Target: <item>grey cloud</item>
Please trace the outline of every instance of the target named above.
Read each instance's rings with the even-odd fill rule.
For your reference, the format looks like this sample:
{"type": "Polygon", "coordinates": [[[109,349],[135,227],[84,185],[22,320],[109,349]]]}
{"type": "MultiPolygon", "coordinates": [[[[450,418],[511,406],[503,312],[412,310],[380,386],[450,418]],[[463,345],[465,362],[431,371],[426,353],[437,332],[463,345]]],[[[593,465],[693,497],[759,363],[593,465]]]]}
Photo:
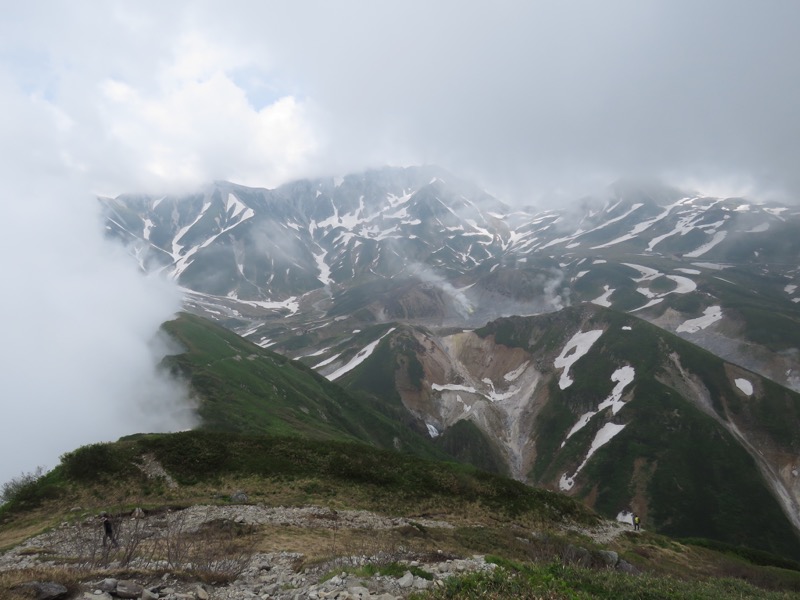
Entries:
{"type": "MultiPolygon", "coordinates": [[[[557,190],[634,175],[707,178],[750,177],[762,187],[782,187],[795,193],[800,187],[796,168],[800,154],[796,100],[800,95],[800,40],[793,29],[800,16],[800,5],[784,2],[731,2],[718,0],[705,2],[435,3],[319,3],[273,13],[267,9],[252,23],[273,23],[264,37],[265,50],[287,71],[293,72],[319,108],[319,120],[329,136],[329,160],[352,166],[390,161],[438,163],[499,189],[557,190]]],[[[232,31],[247,28],[235,13],[224,17],[232,31]]]]}

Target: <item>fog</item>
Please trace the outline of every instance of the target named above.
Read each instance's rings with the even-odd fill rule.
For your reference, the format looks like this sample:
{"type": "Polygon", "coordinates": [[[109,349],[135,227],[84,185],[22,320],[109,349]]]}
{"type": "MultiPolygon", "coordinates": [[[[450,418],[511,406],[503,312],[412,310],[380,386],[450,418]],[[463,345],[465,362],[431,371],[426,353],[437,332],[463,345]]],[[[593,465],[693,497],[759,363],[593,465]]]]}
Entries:
{"type": "Polygon", "coordinates": [[[800,195],[800,120],[796,106],[800,91],[800,3],[784,1],[704,0],[630,0],[555,2],[504,1],[276,2],[256,1],[92,2],[78,0],[70,3],[15,3],[5,6],[0,28],[0,193],[6,228],[2,255],[4,336],[1,387],[3,405],[0,480],[45,463],[79,443],[112,438],[129,430],[183,427],[184,391],[154,374],[159,355],[151,348],[158,325],[180,307],[179,293],[164,282],[141,277],[123,253],[104,244],[93,197],[132,192],[178,193],[216,179],[269,188],[302,177],[338,175],[384,165],[436,164],[478,184],[509,204],[548,206],[585,195],[623,177],[651,177],[706,193],[796,200],[800,195]],[[144,401],[164,410],[142,409],[144,401]]]}
{"type": "Polygon", "coordinates": [[[105,242],[96,199],[88,193],[87,183],[63,166],[40,137],[48,134],[35,126],[46,121],[46,115],[19,99],[11,120],[4,114],[0,144],[4,157],[0,164],[2,209],[4,222],[2,263],[3,291],[0,295],[0,313],[4,317],[0,361],[0,393],[2,397],[2,418],[0,422],[0,483],[43,466],[48,469],[56,465],[61,454],[91,442],[112,441],[129,433],[178,430],[191,427],[195,420],[186,386],[161,374],[156,366],[165,353],[178,351],[158,335],[159,326],[180,310],[180,295],[175,287],[161,279],[144,277],[124,248],[105,242]]]}

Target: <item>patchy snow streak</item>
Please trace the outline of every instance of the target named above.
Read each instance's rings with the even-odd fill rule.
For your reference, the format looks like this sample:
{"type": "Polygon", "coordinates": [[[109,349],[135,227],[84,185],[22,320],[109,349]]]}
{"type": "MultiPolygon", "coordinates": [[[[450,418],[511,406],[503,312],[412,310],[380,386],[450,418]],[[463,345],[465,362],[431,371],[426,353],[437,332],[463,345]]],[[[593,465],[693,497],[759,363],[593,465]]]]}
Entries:
{"type": "Polygon", "coordinates": [[[612,391],[609,397],[598,406],[598,411],[601,411],[610,406],[614,415],[626,404],[621,401],[622,392],[626,386],[633,382],[635,371],[632,366],[623,366],[615,371],[611,376],[611,380],[617,384],[612,391]]]}
{"type": "Polygon", "coordinates": [[[611,393],[604,401],[600,403],[595,411],[591,411],[583,414],[568,433],[564,441],[561,445],[562,448],[568,439],[587,425],[593,416],[610,407],[614,416],[626,404],[620,399],[624,390],[634,379],[635,371],[632,366],[623,366],[615,371],[611,376],[611,380],[617,383],[611,393]]]}
{"type": "Polygon", "coordinates": [[[608,285],[604,285],[605,292],[600,296],[590,301],[598,305],[606,307],[611,307],[612,305],[609,299],[611,295],[615,290],[614,288],[610,288],[608,285]]]}
{"type": "Polygon", "coordinates": [[[575,478],[586,464],[594,453],[600,448],[611,440],[625,428],[626,424],[617,424],[608,422],[597,432],[585,459],[577,469],[573,475],[569,476],[565,472],[561,477],[559,483],[559,488],[563,491],[567,491],[573,487],[575,478]]]}
{"type": "Polygon", "coordinates": [[[386,333],[357,353],[348,363],[326,376],[331,382],[355,368],[370,356],[382,339],[395,330],[395,328],[391,328],[386,333]]]}
{"type": "Polygon", "coordinates": [[[692,258],[696,258],[701,256],[709,251],[724,240],[727,235],[727,231],[718,231],[710,241],[691,252],[683,254],[685,257],[692,258]]]}
{"type": "Polygon", "coordinates": [[[693,319],[688,320],[677,327],[676,332],[681,332],[694,333],[709,326],[722,318],[722,310],[720,306],[712,306],[705,309],[703,316],[693,319]]]}
{"type": "Polygon", "coordinates": [[[323,250],[321,254],[313,254],[316,263],[319,270],[319,274],[318,278],[325,286],[329,285],[332,281],[330,276],[331,272],[330,268],[325,261],[326,254],[328,253],[323,250]]]}
{"type": "Polygon", "coordinates": [[[592,330],[585,332],[578,332],[568,341],[554,362],[554,368],[563,368],[559,383],[560,389],[565,389],[571,385],[573,381],[569,376],[569,371],[572,365],[589,351],[594,342],[602,335],[603,330],[592,330]]]}
{"type": "Polygon", "coordinates": [[[460,391],[474,394],[478,394],[477,390],[472,387],[455,384],[446,384],[442,385],[438,384],[432,384],[431,387],[434,391],[460,391]]]}
{"type": "Polygon", "coordinates": [[[341,354],[342,353],[337,353],[314,366],[313,369],[317,369],[325,366],[331,363],[337,359],[341,354]]]}
{"type": "Polygon", "coordinates": [[[511,382],[516,380],[524,371],[527,367],[530,361],[527,361],[521,365],[516,369],[504,375],[504,380],[511,382]]]}
{"type": "Polygon", "coordinates": [[[289,311],[290,315],[296,314],[299,310],[299,302],[295,296],[291,297],[283,301],[266,301],[244,300],[231,296],[237,302],[255,307],[273,310],[285,309],[289,311]]]}

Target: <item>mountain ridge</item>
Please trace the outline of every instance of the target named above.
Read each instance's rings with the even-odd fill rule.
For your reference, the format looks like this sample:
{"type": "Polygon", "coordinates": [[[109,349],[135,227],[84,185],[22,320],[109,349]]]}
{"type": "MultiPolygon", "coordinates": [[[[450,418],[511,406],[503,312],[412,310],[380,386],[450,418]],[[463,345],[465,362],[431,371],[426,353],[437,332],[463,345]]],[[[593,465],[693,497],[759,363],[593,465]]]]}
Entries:
{"type": "Polygon", "coordinates": [[[737,198],[711,198],[670,188],[620,182],[606,193],[573,206],[543,211],[513,208],[451,175],[433,168],[379,169],[338,179],[304,180],[269,191],[220,182],[191,197],[123,197],[101,200],[108,210],[107,234],[128,244],[144,270],[166,273],[185,288],[187,310],[210,318],[254,343],[297,360],[385,413],[427,439],[426,444],[524,481],[574,494],[610,517],[633,506],[659,526],[686,536],[698,531],[724,540],[726,519],[739,519],[754,540],[761,535],[738,500],[710,510],[728,517],[705,517],[705,508],[719,505],[707,481],[727,496],[755,497],[772,512],[777,529],[762,537],[796,544],[780,530],[798,528],[797,437],[788,430],[797,424],[797,341],[800,337],[798,241],[792,233],[800,223],[799,210],[737,198]],[[710,475],[684,466],[691,447],[704,448],[710,475]],[[664,486],[670,475],[686,489],[686,503],[667,506],[677,492],[664,486]],[[529,337],[513,343],[515,327],[529,337]]]}

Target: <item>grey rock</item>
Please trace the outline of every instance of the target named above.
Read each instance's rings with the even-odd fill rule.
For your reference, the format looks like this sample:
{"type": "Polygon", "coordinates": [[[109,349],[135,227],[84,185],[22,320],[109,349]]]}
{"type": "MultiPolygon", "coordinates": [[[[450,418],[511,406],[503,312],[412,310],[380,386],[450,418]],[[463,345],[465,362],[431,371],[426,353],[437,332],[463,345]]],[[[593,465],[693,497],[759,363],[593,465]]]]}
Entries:
{"type": "Polygon", "coordinates": [[[615,567],[619,561],[619,556],[617,552],[613,551],[605,550],[598,551],[598,555],[605,565],[611,567],[615,567]]]}
{"type": "Polygon", "coordinates": [[[104,592],[114,592],[116,589],[118,583],[117,579],[113,578],[106,578],[99,584],[98,589],[104,592]]]}
{"type": "Polygon", "coordinates": [[[115,595],[121,598],[129,599],[140,598],[143,591],[143,586],[131,580],[121,580],[117,582],[115,595]]]}
{"type": "Polygon", "coordinates": [[[633,565],[629,563],[623,559],[620,559],[615,568],[620,571],[631,574],[638,574],[639,570],[633,565]]]}
{"type": "Polygon", "coordinates": [[[361,599],[368,599],[372,598],[370,591],[366,588],[362,586],[354,586],[347,589],[352,598],[361,599]]]}
{"type": "Polygon", "coordinates": [[[417,589],[427,589],[430,587],[431,583],[429,580],[419,577],[414,577],[413,587],[417,589]]]}
{"type": "Polygon", "coordinates": [[[31,593],[36,600],[58,600],[66,598],[69,593],[66,587],[61,584],[54,582],[31,582],[17,586],[17,589],[25,590],[31,593]]]}
{"type": "Polygon", "coordinates": [[[397,584],[402,588],[408,588],[414,585],[414,576],[407,570],[404,575],[399,579],[397,580],[397,584]]]}
{"type": "Polygon", "coordinates": [[[405,571],[407,572],[398,580],[398,585],[402,588],[409,588],[413,585],[414,581],[414,577],[409,571],[405,571]]]}
{"type": "Polygon", "coordinates": [[[240,503],[247,502],[248,498],[247,494],[244,491],[240,490],[235,492],[229,497],[232,502],[238,502],[240,503]]]}
{"type": "Polygon", "coordinates": [[[158,600],[159,596],[159,594],[150,590],[146,589],[145,588],[142,592],[141,596],[141,600],[158,600]]]}
{"type": "Polygon", "coordinates": [[[591,553],[585,548],[578,546],[568,545],[565,549],[562,555],[565,560],[573,564],[577,564],[583,566],[590,566],[591,562],[591,553]]]}

